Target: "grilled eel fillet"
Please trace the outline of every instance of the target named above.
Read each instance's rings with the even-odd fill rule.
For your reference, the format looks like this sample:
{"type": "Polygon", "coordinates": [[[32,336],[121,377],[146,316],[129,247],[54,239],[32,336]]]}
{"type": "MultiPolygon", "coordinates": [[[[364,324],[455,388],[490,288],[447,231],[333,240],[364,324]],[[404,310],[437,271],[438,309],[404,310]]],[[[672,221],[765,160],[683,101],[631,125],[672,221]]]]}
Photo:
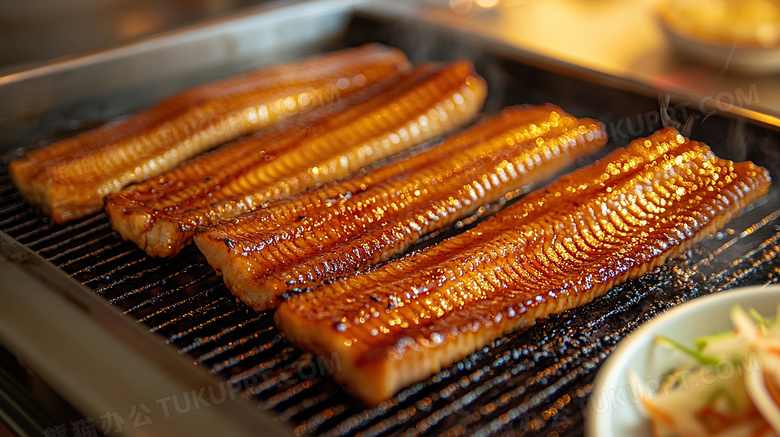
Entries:
{"type": "Polygon", "coordinates": [[[471,120],[480,110],[486,94],[486,85],[467,61],[445,64],[424,64],[400,79],[379,95],[361,104],[337,111],[331,107],[323,108],[287,125],[226,146],[183,165],[153,180],[134,186],[108,199],[107,208],[112,225],[125,239],[134,241],[151,256],[172,256],[190,242],[197,226],[204,226],[256,209],[267,201],[296,194],[311,186],[351,174],[371,163],[443,134],[471,120]]]}
{"type": "Polygon", "coordinates": [[[308,192],[295,198],[277,203],[231,221],[225,221],[199,232],[195,238],[196,244],[235,295],[257,310],[276,307],[289,291],[319,285],[328,280],[346,275],[387,260],[403,252],[423,235],[444,227],[475,212],[481,205],[498,200],[509,191],[548,179],[580,158],[596,151],[607,142],[602,123],[591,119],[577,119],[554,105],[538,107],[523,106],[505,109],[501,114],[449,139],[436,147],[406,160],[390,164],[356,178],[308,192]]]}
{"type": "Polygon", "coordinates": [[[377,44],[373,44],[320,56],[258,69],[243,74],[185,90],[126,120],[109,124],[32,152],[10,164],[11,179],[28,201],[41,207],[55,222],[62,223],[102,210],[104,197],[117,192],[127,185],[159,175],[185,160],[217,145],[298,114],[302,114],[345,97],[359,90],[380,88],[410,66],[403,52],[377,44]]]}
{"type": "Polygon", "coordinates": [[[357,275],[288,299],[276,310],[275,322],[293,344],[326,356],[338,352],[341,366],[335,376],[367,403],[376,403],[391,396],[402,387],[426,377],[510,331],[533,324],[536,319],[590,302],[616,284],[642,275],[714,232],[769,190],[769,172],[749,162],[735,163],[715,157],[706,145],[687,139],[669,127],[637,141],[593,164],[566,175],[544,189],[532,193],[476,227],[426,250],[406,257],[363,275],[357,275]]]}

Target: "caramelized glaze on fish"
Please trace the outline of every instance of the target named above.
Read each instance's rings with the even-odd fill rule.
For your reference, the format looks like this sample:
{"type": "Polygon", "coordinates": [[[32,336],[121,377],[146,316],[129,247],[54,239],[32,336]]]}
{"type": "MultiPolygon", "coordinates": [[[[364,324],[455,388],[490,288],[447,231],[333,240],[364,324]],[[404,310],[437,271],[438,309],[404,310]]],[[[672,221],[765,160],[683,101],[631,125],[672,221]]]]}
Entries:
{"type": "Polygon", "coordinates": [[[478,226],[429,249],[388,264],[372,272],[355,276],[293,297],[282,303],[275,315],[277,325],[292,343],[320,354],[338,353],[341,367],[334,376],[367,403],[376,403],[393,395],[399,388],[424,378],[512,330],[531,325],[535,320],[591,301],[617,283],[643,275],[721,227],[752,202],[767,193],[770,182],[768,171],[749,162],[735,163],[715,157],[706,145],[688,140],[672,129],[665,129],[614,152],[601,161],[562,177],[545,189],[532,193],[478,226]]]}
{"type": "Polygon", "coordinates": [[[276,307],[288,291],[320,285],[325,281],[350,274],[387,260],[403,252],[422,236],[472,214],[482,205],[496,201],[512,190],[548,179],[580,158],[596,151],[606,143],[606,133],[601,123],[591,119],[576,119],[552,104],[540,107],[514,107],[414,157],[387,165],[359,177],[316,190],[230,221],[226,221],[203,230],[194,238],[197,245],[234,294],[258,310],[276,307]]]}
{"type": "Polygon", "coordinates": [[[374,89],[376,93],[391,79],[410,67],[402,52],[375,43],[357,48],[258,69],[236,76],[191,88],[162,101],[149,109],[117,123],[111,123],[33,152],[10,164],[11,179],[29,202],[39,206],[57,222],[61,223],[102,210],[105,196],[120,191],[123,187],[161,174],[189,158],[225,142],[288,118],[334,102],[358,91],[374,89]]]}
{"type": "Polygon", "coordinates": [[[148,182],[130,187],[121,193],[110,197],[106,207],[113,227],[126,239],[133,241],[153,256],[172,256],[190,242],[196,227],[208,225],[256,209],[268,201],[296,194],[309,187],[354,173],[371,163],[448,132],[472,120],[482,106],[486,93],[485,81],[475,73],[470,63],[463,61],[447,64],[423,64],[385,89],[381,94],[359,104],[345,101],[339,108],[332,107],[323,108],[290,123],[229,145],[198,158],[148,182]]]}

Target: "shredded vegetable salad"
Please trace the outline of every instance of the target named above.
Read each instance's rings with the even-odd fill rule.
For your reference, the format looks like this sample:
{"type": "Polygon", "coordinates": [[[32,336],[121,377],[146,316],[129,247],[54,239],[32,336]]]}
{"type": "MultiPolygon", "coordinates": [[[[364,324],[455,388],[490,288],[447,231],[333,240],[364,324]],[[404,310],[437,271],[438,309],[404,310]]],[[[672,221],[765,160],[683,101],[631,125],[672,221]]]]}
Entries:
{"type": "MultiPolygon", "coordinates": [[[[652,435],[661,437],[726,436],[780,436],[780,322],[780,306],[775,320],[764,318],[754,310],[748,311],[736,306],[730,313],[735,330],[698,338],[691,348],[663,335],[656,337],[656,343],[660,346],[677,350],[690,357],[690,365],[674,369],[664,375],[659,390],[649,391],[646,386],[641,395],[641,402],[652,422],[652,435]]],[[[635,373],[629,371],[629,378],[638,384],[644,384],[635,373]]]]}

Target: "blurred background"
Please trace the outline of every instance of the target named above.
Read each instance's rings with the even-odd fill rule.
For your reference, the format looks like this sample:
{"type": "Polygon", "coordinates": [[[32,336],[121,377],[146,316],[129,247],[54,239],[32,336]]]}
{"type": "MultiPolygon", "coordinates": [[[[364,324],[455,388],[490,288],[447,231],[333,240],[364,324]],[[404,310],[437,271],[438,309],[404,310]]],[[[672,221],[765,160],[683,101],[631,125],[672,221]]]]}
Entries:
{"type": "MultiPolygon", "coordinates": [[[[747,105],[757,114],[780,116],[780,23],[780,2],[773,0],[423,0],[347,0],[336,3],[365,4],[388,11],[413,15],[435,23],[499,41],[540,56],[671,91],[682,90],[686,94],[717,100],[719,93],[735,94],[736,89],[755,96],[747,105]]],[[[58,59],[101,50],[173,30],[281,3],[265,0],[76,0],[64,2],[48,0],[7,0],[0,3],[0,76],[58,59]]]]}
{"type": "Polygon", "coordinates": [[[45,0],[5,0],[0,2],[0,68],[49,59],[95,49],[211,19],[223,17],[269,1],[259,0],[71,0],[67,1],[45,0]]]}

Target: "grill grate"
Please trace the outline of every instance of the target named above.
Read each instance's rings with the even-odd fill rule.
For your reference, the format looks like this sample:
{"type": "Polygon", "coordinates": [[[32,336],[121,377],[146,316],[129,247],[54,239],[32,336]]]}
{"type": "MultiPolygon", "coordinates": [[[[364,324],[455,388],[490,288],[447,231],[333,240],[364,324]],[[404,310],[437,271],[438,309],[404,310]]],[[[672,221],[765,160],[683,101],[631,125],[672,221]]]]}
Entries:
{"type": "Polygon", "coordinates": [[[243,388],[265,409],[271,410],[278,420],[294,424],[296,432],[333,436],[350,434],[373,435],[399,434],[489,435],[540,434],[575,435],[581,433],[583,416],[588,414],[585,404],[597,368],[622,337],[653,316],[693,297],[742,285],[776,283],[780,277],[780,212],[777,186],[773,186],[769,195],[715,236],[698,245],[686,255],[641,278],[613,288],[607,295],[584,307],[555,317],[527,330],[507,335],[423,382],[412,385],[376,408],[368,409],[342,391],[326,374],[337,362],[314,358],[297,350],[278,335],[270,312],[256,313],[233,298],[194,246],[170,260],[147,258],[144,253],[112,232],[105,214],[98,214],[65,226],[54,225],[37,210],[28,206],[10,183],[5,166],[0,175],[0,229],[32,249],[148,327],[149,331],[193,358],[193,362],[243,388]]]}

